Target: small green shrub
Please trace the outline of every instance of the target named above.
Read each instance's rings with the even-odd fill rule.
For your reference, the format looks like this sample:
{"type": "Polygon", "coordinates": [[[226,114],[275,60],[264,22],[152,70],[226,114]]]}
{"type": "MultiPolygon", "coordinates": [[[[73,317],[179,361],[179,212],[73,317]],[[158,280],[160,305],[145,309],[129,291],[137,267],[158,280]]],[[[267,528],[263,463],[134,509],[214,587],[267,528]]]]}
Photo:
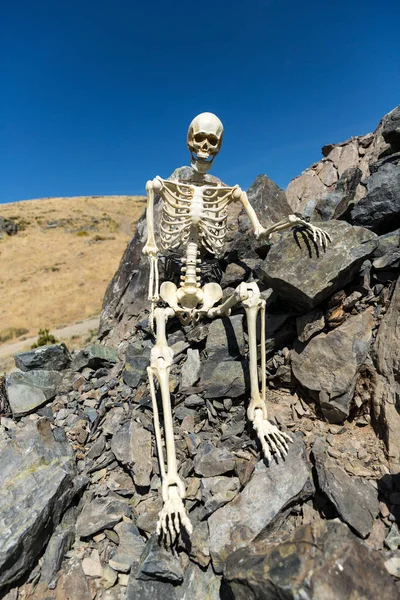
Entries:
{"type": "Polygon", "coordinates": [[[46,329],[39,329],[38,335],[38,339],[36,343],[32,344],[31,349],[37,348],[43,346],[57,343],[58,340],[51,334],[50,335],[49,329],[45,328],[46,329]]]}

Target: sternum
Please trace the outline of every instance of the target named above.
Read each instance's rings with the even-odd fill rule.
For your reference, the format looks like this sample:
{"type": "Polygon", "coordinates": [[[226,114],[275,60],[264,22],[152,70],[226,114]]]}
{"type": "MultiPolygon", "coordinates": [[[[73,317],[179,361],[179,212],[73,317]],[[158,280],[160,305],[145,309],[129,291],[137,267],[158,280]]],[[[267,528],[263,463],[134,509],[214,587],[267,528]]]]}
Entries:
{"type": "Polygon", "coordinates": [[[199,223],[203,215],[203,210],[204,206],[203,201],[203,187],[198,187],[194,186],[193,196],[191,201],[190,210],[190,218],[192,223],[197,224],[199,223]]]}

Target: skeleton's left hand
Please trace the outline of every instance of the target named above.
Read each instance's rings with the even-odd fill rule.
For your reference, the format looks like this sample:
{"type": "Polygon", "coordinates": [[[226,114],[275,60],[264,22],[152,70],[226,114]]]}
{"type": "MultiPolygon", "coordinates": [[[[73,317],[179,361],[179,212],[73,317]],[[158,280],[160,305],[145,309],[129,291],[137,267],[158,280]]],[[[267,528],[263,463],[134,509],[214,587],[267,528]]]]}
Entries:
{"type": "Polygon", "coordinates": [[[272,458],[272,453],[276,454],[278,458],[283,458],[287,455],[289,448],[287,443],[293,441],[291,437],[284,432],[281,432],[278,428],[263,417],[262,411],[256,411],[253,426],[256,432],[258,438],[261,444],[264,455],[267,461],[270,462],[272,458]]]}
{"type": "Polygon", "coordinates": [[[192,533],[192,525],[188,517],[182,500],[179,494],[179,489],[175,486],[168,486],[167,496],[168,496],[160,513],[157,525],[157,534],[162,536],[166,543],[173,544],[180,532],[183,525],[189,535],[192,533]]]}
{"type": "Polygon", "coordinates": [[[326,247],[328,242],[332,242],[330,235],[324,230],[320,228],[315,226],[303,219],[296,219],[294,222],[294,226],[300,226],[304,228],[307,232],[312,235],[313,241],[321,246],[326,247]]]}

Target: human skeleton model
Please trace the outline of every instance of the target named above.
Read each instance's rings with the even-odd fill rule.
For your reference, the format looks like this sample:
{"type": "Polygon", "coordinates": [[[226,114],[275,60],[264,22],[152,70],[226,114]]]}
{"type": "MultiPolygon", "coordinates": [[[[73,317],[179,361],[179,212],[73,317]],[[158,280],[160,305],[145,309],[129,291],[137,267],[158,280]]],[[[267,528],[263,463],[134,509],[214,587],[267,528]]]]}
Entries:
{"type": "Polygon", "coordinates": [[[156,442],[161,474],[163,507],[159,516],[157,532],[172,543],[183,526],[190,536],[192,527],[184,506],[185,486],[177,471],[169,382],[170,368],[173,362],[173,350],[167,345],[166,326],[168,319],[177,316],[183,324],[197,323],[201,317],[213,318],[229,315],[232,307],[240,305],[244,308],[247,320],[249,353],[251,396],[247,412],[261,445],[265,458],[269,462],[274,454],[281,459],[287,454],[290,437],[267,420],[265,368],[265,300],[255,282],[240,284],[232,295],[219,305],[223,291],[217,282],[200,285],[200,253],[201,247],[218,256],[223,248],[227,230],[227,206],[233,202],[241,202],[250,219],[256,238],[267,238],[274,232],[300,225],[323,247],[330,239],[327,233],[295,215],[291,215],[266,229],[262,227],[245,193],[238,186],[230,187],[207,183],[205,177],[221,147],[223,135],[223,124],[213,113],[202,113],[193,120],[188,130],[187,145],[190,151],[193,177],[185,182],[165,180],[158,176],[146,184],[148,240],[142,252],[150,258],[149,297],[151,304],[151,322],[155,322],[156,344],[152,350],[148,372],[153,409],[156,442]],[[183,247],[185,251],[179,288],[173,282],[164,281],[159,289],[158,258],[160,251],[155,239],[153,209],[155,193],[163,200],[159,237],[161,251],[183,247]],[[158,382],[162,400],[166,456],[166,466],[164,462],[160,424],[156,397],[155,378],[158,382]],[[256,319],[260,311],[261,319],[261,392],[257,364],[256,319]]]}

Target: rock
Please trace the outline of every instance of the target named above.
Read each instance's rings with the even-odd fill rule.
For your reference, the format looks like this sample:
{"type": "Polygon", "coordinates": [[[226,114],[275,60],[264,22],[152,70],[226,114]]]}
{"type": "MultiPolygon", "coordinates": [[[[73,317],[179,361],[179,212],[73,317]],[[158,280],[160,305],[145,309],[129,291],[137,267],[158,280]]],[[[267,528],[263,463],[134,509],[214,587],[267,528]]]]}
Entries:
{"type": "Polygon", "coordinates": [[[122,373],[123,381],[132,388],[136,388],[142,380],[144,380],[147,376],[147,368],[150,363],[150,347],[144,347],[139,343],[134,344],[128,344],[125,354],[125,362],[124,369],[122,373]]]}
{"type": "Polygon", "coordinates": [[[109,562],[110,567],[119,572],[128,573],[133,565],[138,565],[145,544],[136,526],[131,522],[124,521],[117,524],[114,529],[119,538],[119,545],[116,553],[109,562]]]}
{"type": "Polygon", "coordinates": [[[306,499],[312,495],[314,491],[311,475],[311,466],[306,458],[304,444],[297,438],[294,443],[289,444],[289,453],[284,461],[272,462],[268,468],[262,460],[258,463],[249,482],[240,494],[228,504],[214,512],[208,520],[210,535],[210,550],[214,569],[217,573],[221,572],[226,558],[237,549],[246,546],[278,518],[279,514],[290,504],[306,499]]]}
{"type": "Polygon", "coordinates": [[[319,309],[316,309],[302,316],[297,318],[296,323],[297,331],[297,335],[300,342],[306,342],[312,337],[316,334],[323,330],[325,326],[325,320],[323,311],[319,309]]]}
{"type": "Polygon", "coordinates": [[[29,371],[37,369],[44,369],[50,371],[61,371],[67,369],[71,362],[71,356],[68,349],[64,343],[42,346],[35,349],[17,354],[14,357],[16,366],[23,371],[29,371]]]}
{"type": "Polygon", "coordinates": [[[350,597],[355,600],[362,600],[378,597],[382,600],[392,600],[400,597],[396,587],[386,571],[382,560],[379,554],[362,543],[351,533],[345,525],[335,522],[318,520],[319,521],[299,527],[284,541],[270,544],[267,539],[238,550],[228,558],[224,572],[224,577],[235,600],[297,600],[301,599],[314,600],[348,600],[350,597]]]}
{"type": "Polygon", "coordinates": [[[134,573],[131,571],[128,582],[126,600],[163,600],[164,598],[168,598],[168,600],[178,600],[177,595],[177,588],[170,583],[166,581],[148,580],[144,581],[136,578],[134,573]]]}
{"type": "Polygon", "coordinates": [[[118,362],[118,356],[116,350],[112,347],[100,345],[92,345],[76,353],[73,357],[71,365],[71,369],[75,371],[80,371],[87,367],[96,370],[104,366],[109,366],[118,362]]]}
{"type": "Polygon", "coordinates": [[[36,422],[30,423],[15,433],[14,439],[2,445],[0,449],[0,589],[17,581],[31,568],[47,543],[65,510],[70,504],[83,482],[77,475],[73,452],[67,443],[55,441],[49,420],[43,417],[36,422]]]}
{"type": "Polygon", "coordinates": [[[207,339],[206,348],[207,354],[210,360],[221,362],[231,360],[235,360],[244,354],[244,350],[243,315],[238,314],[231,317],[226,317],[222,319],[217,319],[212,321],[209,328],[209,333],[207,339]]]}
{"type": "Polygon", "coordinates": [[[215,447],[211,442],[208,441],[201,444],[198,448],[194,461],[195,472],[204,477],[214,477],[228,472],[233,470],[235,466],[235,456],[223,447],[219,448],[215,447]]]}
{"type": "Polygon", "coordinates": [[[202,500],[204,504],[205,512],[204,516],[208,516],[232,500],[237,494],[240,488],[240,483],[238,477],[231,477],[218,476],[203,478],[200,485],[202,500]]]}
{"type": "Polygon", "coordinates": [[[398,267],[400,258],[400,229],[399,229],[383,235],[378,238],[378,246],[373,255],[373,265],[374,269],[383,269],[387,267],[393,268],[398,267]]]}
{"type": "Polygon", "coordinates": [[[317,201],[309,201],[302,212],[313,219],[320,219],[324,221],[331,219],[343,218],[354,205],[356,201],[356,193],[362,177],[362,173],[360,169],[356,167],[347,169],[336,183],[333,190],[329,192],[327,196],[317,201]]]}
{"type": "Polygon", "coordinates": [[[145,487],[149,486],[152,470],[152,438],[150,432],[136,423],[132,419],[131,434],[131,453],[133,465],[133,477],[136,486],[145,487]]]}
{"type": "Polygon", "coordinates": [[[103,570],[100,561],[98,552],[95,548],[92,552],[90,557],[85,557],[82,561],[82,568],[86,576],[91,577],[98,578],[103,576],[103,570]]]}
{"type": "Polygon", "coordinates": [[[399,227],[400,221],[400,166],[392,163],[384,163],[376,172],[372,173],[367,182],[367,194],[359,201],[351,212],[351,222],[355,225],[361,226],[381,234],[387,233],[399,227]]]}
{"type": "Polygon", "coordinates": [[[221,581],[221,577],[215,574],[210,566],[205,570],[199,568],[191,562],[185,572],[184,580],[181,586],[176,588],[177,600],[220,600],[223,596],[220,595],[221,581]]]}
{"type": "Polygon", "coordinates": [[[58,586],[63,593],[62,600],[91,600],[92,598],[88,581],[83,570],[81,561],[73,557],[67,564],[61,573],[61,576],[58,582],[58,586]]]}
{"type": "Polygon", "coordinates": [[[5,218],[0,216],[0,233],[5,233],[10,236],[18,233],[18,225],[13,220],[5,218]]]}
{"type": "Polygon", "coordinates": [[[333,503],[341,518],[363,538],[367,537],[373,526],[374,520],[379,513],[379,504],[377,491],[368,480],[357,477],[351,477],[331,458],[327,458],[325,444],[321,438],[317,438],[312,450],[316,465],[319,487],[333,503]]]}
{"type": "Polygon", "coordinates": [[[127,466],[131,466],[133,462],[132,451],[132,422],[130,421],[124,423],[118,431],[113,436],[111,440],[111,449],[118,461],[127,466]]]}
{"type": "Polygon", "coordinates": [[[348,417],[358,372],[366,357],[370,347],[374,322],[373,316],[369,310],[349,318],[340,326],[326,334],[322,333],[312,339],[305,348],[297,347],[291,354],[293,374],[302,386],[310,393],[312,398],[316,398],[320,404],[324,416],[332,423],[341,423],[348,417]]]}
{"type": "Polygon", "coordinates": [[[241,282],[245,281],[248,271],[244,267],[239,265],[235,263],[229,263],[222,277],[220,284],[223,289],[227,287],[234,287],[238,286],[241,282]]]}
{"type": "Polygon", "coordinates": [[[366,258],[372,254],[377,244],[376,235],[361,227],[353,227],[345,222],[337,221],[324,222],[323,228],[331,235],[332,242],[328,244],[326,250],[319,250],[309,239],[305,240],[302,233],[290,231],[284,234],[280,242],[272,246],[265,260],[259,263],[256,268],[256,273],[267,286],[272,288],[290,305],[302,310],[310,310],[336,291],[349,283],[366,258]],[[301,247],[297,245],[296,238],[301,247]]]}
{"type": "Polygon", "coordinates": [[[48,543],[43,558],[43,562],[41,567],[40,582],[49,585],[53,585],[59,571],[66,552],[70,549],[75,537],[75,509],[69,509],[64,515],[62,520],[55,530],[48,543]]]}
{"type": "Polygon", "coordinates": [[[200,385],[205,388],[205,398],[217,398],[226,397],[235,398],[244,394],[248,386],[248,365],[247,361],[230,361],[220,362],[215,360],[214,356],[205,362],[202,367],[200,385]]]}
{"type": "Polygon", "coordinates": [[[93,500],[84,506],[76,522],[76,534],[81,537],[89,537],[105,529],[111,528],[122,520],[123,515],[129,516],[129,506],[124,502],[111,497],[100,497],[93,500]]]}
{"type": "Polygon", "coordinates": [[[191,559],[202,567],[206,567],[210,564],[209,531],[207,521],[199,521],[192,524],[194,525],[190,540],[190,545],[189,554],[191,559]]]}
{"type": "Polygon", "coordinates": [[[388,310],[381,323],[374,347],[374,361],[376,369],[372,391],[372,408],[375,414],[375,419],[383,436],[388,452],[390,463],[397,473],[400,459],[400,417],[397,407],[398,399],[400,395],[400,367],[399,363],[400,349],[400,278],[396,284],[388,310]]]}
{"type": "Polygon", "coordinates": [[[398,528],[396,524],[393,523],[390,530],[385,539],[385,544],[389,549],[393,551],[397,550],[400,546],[400,533],[398,528]]]}
{"type": "Polygon", "coordinates": [[[396,152],[400,151],[400,106],[398,106],[385,116],[382,131],[382,135],[386,142],[391,145],[390,152],[396,152]]]}
{"type": "Polygon", "coordinates": [[[180,584],[183,580],[183,571],[179,560],[176,555],[172,554],[170,550],[159,545],[155,536],[152,536],[147,542],[142,554],[136,577],[143,580],[152,579],[160,579],[169,581],[180,584]]]}
{"type": "Polygon", "coordinates": [[[199,351],[196,349],[191,349],[189,348],[187,352],[187,357],[185,362],[183,365],[181,373],[181,388],[189,388],[193,386],[198,381],[200,374],[200,367],[201,369],[199,351]]]}
{"type": "Polygon", "coordinates": [[[386,569],[390,575],[391,575],[397,579],[400,579],[400,553],[397,553],[393,556],[392,556],[386,560],[384,564],[386,569]]]}
{"type": "Polygon", "coordinates": [[[25,373],[21,372],[14,372],[7,375],[5,381],[7,397],[14,417],[19,417],[33,412],[56,396],[56,389],[61,380],[62,376],[55,371],[39,370],[34,370],[25,373]]]}

